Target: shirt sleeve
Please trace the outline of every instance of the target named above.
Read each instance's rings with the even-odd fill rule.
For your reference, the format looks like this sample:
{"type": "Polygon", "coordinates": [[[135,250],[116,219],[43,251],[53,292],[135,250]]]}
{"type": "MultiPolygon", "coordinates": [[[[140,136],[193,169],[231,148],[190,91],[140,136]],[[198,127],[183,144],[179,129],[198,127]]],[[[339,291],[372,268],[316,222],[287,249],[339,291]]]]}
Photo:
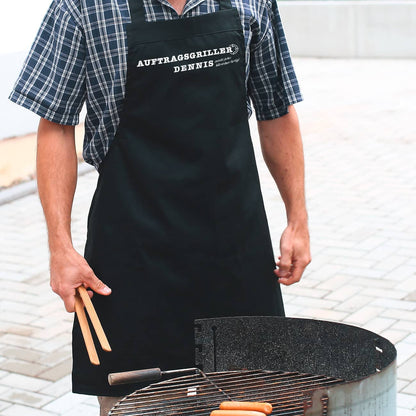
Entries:
{"type": "Polygon", "coordinates": [[[47,12],[17,80],[9,97],[10,100],[32,111],[43,118],[56,123],[66,125],[76,125],[79,121],[79,114],[86,96],[85,79],[85,40],[82,30],[71,13],[65,7],[65,1],[53,1],[47,12]]]}
{"type": "Polygon", "coordinates": [[[248,81],[248,92],[254,107],[257,120],[268,120],[280,117],[288,113],[288,106],[303,100],[296,75],[293,66],[287,43],[276,0],[268,1],[259,26],[259,31],[261,36],[259,42],[255,43],[251,51],[250,64],[250,73],[248,81]]]}

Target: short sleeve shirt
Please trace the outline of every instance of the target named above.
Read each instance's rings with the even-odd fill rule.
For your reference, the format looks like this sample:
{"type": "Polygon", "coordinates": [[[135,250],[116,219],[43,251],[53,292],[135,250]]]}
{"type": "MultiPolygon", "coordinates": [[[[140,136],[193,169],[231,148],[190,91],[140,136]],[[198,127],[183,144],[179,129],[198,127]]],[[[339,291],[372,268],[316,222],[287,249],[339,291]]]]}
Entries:
{"type": "MultiPolygon", "coordinates": [[[[79,121],[79,114],[84,103],[86,107],[84,151],[84,159],[97,168],[105,156],[116,133],[124,98],[127,69],[127,45],[126,24],[130,23],[128,0],[54,0],[49,8],[9,98],[16,103],[55,123],[66,125],[76,125],[79,121]]],[[[269,120],[288,114],[287,106],[303,100],[292,63],[276,0],[231,0],[232,5],[237,8],[241,19],[245,40],[247,109],[249,116],[253,105],[258,120],[269,120]]],[[[153,21],[186,18],[217,11],[220,5],[214,0],[188,0],[180,17],[167,0],[135,0],[144,2],[147,21],[153,21]]]]}

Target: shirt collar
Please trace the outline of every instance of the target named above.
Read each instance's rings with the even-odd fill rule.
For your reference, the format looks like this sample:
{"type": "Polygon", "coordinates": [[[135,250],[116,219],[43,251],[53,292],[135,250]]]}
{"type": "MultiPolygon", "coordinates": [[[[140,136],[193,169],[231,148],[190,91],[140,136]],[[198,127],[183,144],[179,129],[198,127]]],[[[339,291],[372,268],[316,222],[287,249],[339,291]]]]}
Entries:
{"type": "Polygon", "coordinates": [[[184,15],[203,2],[207,0],[187,0],[182,14],[184,15]]]}

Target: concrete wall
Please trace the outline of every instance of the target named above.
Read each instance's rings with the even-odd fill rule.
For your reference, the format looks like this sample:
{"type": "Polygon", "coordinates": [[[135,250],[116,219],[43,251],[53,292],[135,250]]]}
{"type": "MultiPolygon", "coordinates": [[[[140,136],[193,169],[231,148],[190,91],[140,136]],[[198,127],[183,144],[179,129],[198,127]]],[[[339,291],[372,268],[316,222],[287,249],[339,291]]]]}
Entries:
{"type": "Polygon", "coordinates": [[[299,1],[295,0],[289,1],[278,0],[279,8],[286,33],[290,50],[293,56],[333,57],[354,58],[416,58],[416,1],[355,1],[315,1],[311,0],[299,1]]]}
{"type": "Polygon", "coordinates": [[[31,112],[20,107],[10,102],[7,98],[11,91],[21,69],[23,62],[32,43],[48,7],[52,0],[14,0],[1,2],[0,25],[0,65],[1,69],[0,86],[0,140],[4,138],[29,133],[36,131],[39,118],[31,112]]]}
{"type": "Polygon", "coordinates": [[[1,116],[0,131],[0,140],[4,138],[26,134],[36,131],[39,120],[39,117],[34,114],[30,111],[23,108],[11,102],[8,97],[19,74],[27,54],[26,52],[18,52],[0,55],[0,64],[2,68],[0,86],[0,112],[1,116]]]}

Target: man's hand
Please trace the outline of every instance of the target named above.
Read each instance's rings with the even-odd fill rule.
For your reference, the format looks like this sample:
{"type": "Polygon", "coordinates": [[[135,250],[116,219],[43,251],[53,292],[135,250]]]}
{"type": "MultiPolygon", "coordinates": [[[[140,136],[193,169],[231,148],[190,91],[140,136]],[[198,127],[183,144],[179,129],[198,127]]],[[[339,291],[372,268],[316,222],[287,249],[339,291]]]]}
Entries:
{"type": "Polygon", "coordinates": [[[279,279],[279,283],[286,285],[290,285],[299,281],[306,267],[311,261],[309,238],[309,234],[307,226],[296,227],[289,224],[283,233],[280,242],[280,248],[281,256],[279,256],[279,261],[276,263],[278,267],[275,272],[279,279]]]}
{"type": "MultiPolygon", "coordinates": [[[[52,290],[60,296],[64,302],[67,312],[74,312],[75,308],[75,298],[76,290],[80,285],[91,289],[95,292],[102,295],[107,295],[111,294],[111,289],[106,286],[101,280],[99,280],[85,259],[74,249],[70,249],[60,253],[51,253],[50,264],[50,282],[52,290]]],[[[89,291],[91,298],[93,293],[89,291]]]]}

